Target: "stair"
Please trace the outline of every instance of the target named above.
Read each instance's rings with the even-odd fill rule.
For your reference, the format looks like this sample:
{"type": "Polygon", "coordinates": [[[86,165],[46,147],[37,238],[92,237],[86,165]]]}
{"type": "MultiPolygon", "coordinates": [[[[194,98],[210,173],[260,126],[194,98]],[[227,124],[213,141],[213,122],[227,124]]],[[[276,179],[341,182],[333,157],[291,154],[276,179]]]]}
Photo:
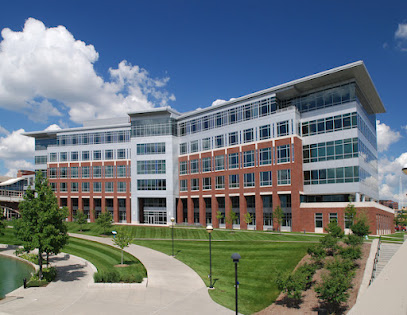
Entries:
{"type": "Polygon", "coordinates": [[[381,242],[379,255],[374,276],[375,280],[377,278],[383,269],[393,256],[398,250],[401,246],[401,244],[394,244],[382,243],[381,242]]]}

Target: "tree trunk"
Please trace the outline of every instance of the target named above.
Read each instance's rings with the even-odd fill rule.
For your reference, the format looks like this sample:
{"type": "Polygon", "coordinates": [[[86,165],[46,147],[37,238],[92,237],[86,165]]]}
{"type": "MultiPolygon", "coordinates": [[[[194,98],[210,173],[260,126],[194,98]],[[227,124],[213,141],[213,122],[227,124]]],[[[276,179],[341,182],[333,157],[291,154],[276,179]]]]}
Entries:
{"type": "Polygon", "coordinates": [[[121,264],[123,264],[123,250],[122,248],[121,259],[121,264]]]}
{"type": "Polygon", "coordinates": [[[39,263],[39,278],[41,281],[43,276],[42,273],[42,263],[43,261],[42,252],[39,248],[38,256],[39,260],[38,259],[39,263]]]}
{"type": "Polygon", "coordinates": [[[48,269],[49,261],[49,252],[47,252],[47,259],[46,257],[47,261],[47,267],[48,269]]]}

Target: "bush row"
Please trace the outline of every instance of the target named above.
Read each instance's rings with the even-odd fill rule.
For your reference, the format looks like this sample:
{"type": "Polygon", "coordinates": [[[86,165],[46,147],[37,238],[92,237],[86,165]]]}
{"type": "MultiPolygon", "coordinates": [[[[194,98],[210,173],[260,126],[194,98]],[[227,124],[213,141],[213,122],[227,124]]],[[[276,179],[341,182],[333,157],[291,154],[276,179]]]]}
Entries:
{"type": "Polygon", "coordinates": [[[94,275],[94,281],[97,283],[117,283],[121,282],[128,283],[141,283],[143,280],[143,276],[139,274],[132,274],[120,275],[118,271],[114,270],[110,270],[108,271],[104,271],[96,272],[94,275]]]}

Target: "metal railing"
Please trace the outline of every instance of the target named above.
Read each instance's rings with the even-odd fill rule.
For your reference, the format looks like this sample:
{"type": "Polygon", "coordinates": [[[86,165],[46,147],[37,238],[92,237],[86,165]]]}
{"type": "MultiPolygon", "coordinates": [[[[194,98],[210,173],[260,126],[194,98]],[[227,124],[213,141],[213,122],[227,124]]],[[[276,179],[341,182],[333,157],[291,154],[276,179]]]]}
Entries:
{"type": "Polygon", "coordinates": [[[22,198],[24,194],[24,191],[20,191],[8,190],[0,189],[0,196],[9,197],[18,197],[22,198]]]}
{"type": "Polygon", "coordinates": [[[376,276],[376,271],[377,265],[379,258],[380,254],[381,240],[381,236],[379,236],[378,246],[377,249],[374,261],[372,273],[371,278],[369,282],[369,286],[371,285],[374,280],[376,276]]]}

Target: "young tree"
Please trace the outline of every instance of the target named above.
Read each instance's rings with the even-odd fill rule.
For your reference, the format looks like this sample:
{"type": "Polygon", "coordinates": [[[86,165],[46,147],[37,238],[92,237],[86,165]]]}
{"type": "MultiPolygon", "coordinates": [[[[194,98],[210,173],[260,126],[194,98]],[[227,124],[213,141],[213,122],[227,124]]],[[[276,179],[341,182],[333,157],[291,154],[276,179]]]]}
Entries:
{"type": "Polygon", "coordinates": [[[111,227],[113,222],[112,217],[109,211],[104,211],[106,212],[101,213],[97,219],[96,220],[97,225],[99,225],[102,230],[102,233],[104,233],[108,232],[111,227]]]}
{"type": "Polygon", "coordinates": [[[244,222],[247,224],[249,224],[253,222],[253,215],[248,212],[244,215],[244,222]]]}
{"type": "Polygon", "coordinates": [[[129,246],[134,237],[133,237],[132,233],[128,230],[120,229],[117,233],[113,239],[113,243],[117,246],[122,250],[121,260],[121,264],[123,264],[123,254],[124,248],[129,246]]]}
{"type": "Polygon", "coordinates": [[[44,252],[57,254],[68,241],[67,228],[64,221],[67,216],[67,209],[59,209],[57,200],[47,180],[43,178],[42,172],[37,172],[35,180],[35,190],[28,189],[24,198],[19,205],[21,219],[17,220],[14,227],[16,235],[22,242],[26,252],[34,249],[38,249],[38,255],[39,273],[41,279],[42,277],[42,265],[44,252]]]}
{"type": "Polygon", "coordinates": [[[359,212],[356,217],[355,222],[351,227],[352,232],[356,235],[362,237],[366,236],[370,233],[370,229],[369,220],[367,215],[365,211],[359,211],[359,212]]]}
{"type": "Polygon", "coordinates": [[[278,231],[280,231],[281,223],[282,225],[283,216],[283,212],[280,206],[276,206],[272,214],[272,217],[273,221],[277,226],[278,231]]]}
{"type": "Polygon", "coordinates": [[[224,216],[221,211],[217,211],[216,213],[216,217],[219,221],[223,219],[224,217],[224,216]]]}
{"type": "Polygon", "coordinates": [[[229,215],[227,216],[226,221],[227,223],[232,224],[232,230],[233,228],[233,224],[238,218],[237,214],[233,211],[230,211],[229,215]]]}
{"type": "Polygon", "coordinates": [[[82,232],[83,226],[84,225],[87,223],[87,216],[84,212],[83,210],[78,209],[77,214],[76,213],[75,219],[76,223],[78,223],[80,227],[80,232],[82,232]]]}
{"type": "Polygon", "coordinates": [[[345,209],[345,228],[350,228],[354,223],[357,211],[355,207],[352,203],[349,203],[345,209]]]}
{"type": "Polygon", "coordinates": [[[336,220],[332,220],[327,226],[325,229],[329,234],[336,238],[342,238],[344,234],[344,233],[341,228],[338,224],[336,220]]]}

